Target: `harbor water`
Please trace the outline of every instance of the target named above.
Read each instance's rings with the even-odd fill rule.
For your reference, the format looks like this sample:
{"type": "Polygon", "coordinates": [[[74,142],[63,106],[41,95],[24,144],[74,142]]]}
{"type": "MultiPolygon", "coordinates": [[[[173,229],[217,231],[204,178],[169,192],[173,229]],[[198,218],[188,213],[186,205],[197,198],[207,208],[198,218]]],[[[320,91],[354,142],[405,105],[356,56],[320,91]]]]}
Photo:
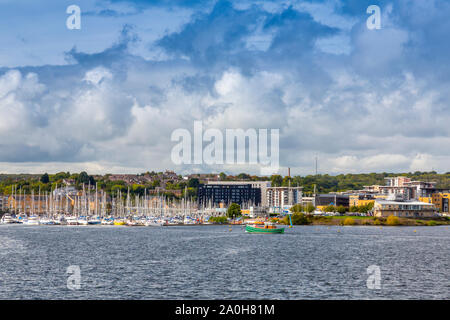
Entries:
{"type": "Polygon", "coordinates": [[[44,226],[0,225],[0,299],[450,299],[450,230],[447,226],[414,228],[406,227],[377,227],[299,226],[287,229],[285,234],[246,234],[242,226],[213,226],[135,227],[101,226],[44,226]],[[72,274],[68,269],[79,268],[79,288],[68,287],[72,274]],[[373,287],[370,280],[376,274],[380,288],[373,287]],[[371,272],[378,267],[379,275],[371,272]]]}

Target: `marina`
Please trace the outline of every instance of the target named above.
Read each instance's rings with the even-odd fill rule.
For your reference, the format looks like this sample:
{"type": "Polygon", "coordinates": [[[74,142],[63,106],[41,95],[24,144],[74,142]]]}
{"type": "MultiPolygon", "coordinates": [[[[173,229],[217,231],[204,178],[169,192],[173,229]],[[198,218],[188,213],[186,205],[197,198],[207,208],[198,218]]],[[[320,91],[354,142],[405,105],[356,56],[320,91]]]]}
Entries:
{"type": "MultiPolygon", "coordinates": [[[[99,191],[97,186],[83,186],[81,191],[69,193],[65,188],[55,188],[52,192],[43,194],[39,191],[37,196],[32,192],[29,196],[14,186],[11,191],[12,196],[9,202],[9,212],[1,217],[0,224],[47,225],[57,226],[64,225],[74,226],[72,225],[90,226],[95,225],[130,226],[144,226],[151,227],[185,225],[197,225],[210,224],[209,217],[223,215],[223,211],[218,213],[211,203],[207,206],[200,206],[191,199],[184,198],[178,201],[171,200],[163,196],[150,196],[145,189],[144,196],[131,197],[129,188],[126,196],[119,191],[112,198],[103,191],[99,191]]],[[[231,222],[235,224],[243,223],[239,220],[231,222]]]]}

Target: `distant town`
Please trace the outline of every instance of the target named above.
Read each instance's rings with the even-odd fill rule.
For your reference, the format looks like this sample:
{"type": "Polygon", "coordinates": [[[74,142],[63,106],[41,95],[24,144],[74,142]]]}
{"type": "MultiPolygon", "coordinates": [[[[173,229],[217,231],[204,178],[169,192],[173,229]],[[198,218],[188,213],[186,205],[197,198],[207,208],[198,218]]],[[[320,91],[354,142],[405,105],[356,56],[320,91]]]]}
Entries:
{"type": "Polygon", "coordinates": [[[293,206],[297,205],[314,214],[349,213],[369,214],[378,217],[387,217],[391,215],[407,218],[415,218],[445,216],[449,215],[450,181],[450,173],[442,174],[421,172],[402,174],[377,173],[365,174],[293,176],[288,175],[254,176],[243,173],[235,176],[222,173],[191,174],[183,176],[171,171],[163,172],[147,172],[140,174],[119,174],[89,175],[85,172],[73,174],[64,172],[38,175],[20,174],[16,175],[0,174],[0,208],[2,212],[45,215],[51,210],[57,213],[66,210],[71,214],[80,203],[80,197],[84,197],[88,207],[97,215],[102,211],[98,208],[104,200],[108,205],[103,206],[105,215],[111,214],[113,199],[128,197],[128,205],[136,207],[138,201],[159,202],[158,206],[172,208],[189,205],[191,210],[204,210],[208,208],[211,214],[221,214],[232,202],[240,205],[243,214],[251,216],[285,214],[290,212],[293,206]],[[59,207],[50,209],[50,202],[59,207]]]}

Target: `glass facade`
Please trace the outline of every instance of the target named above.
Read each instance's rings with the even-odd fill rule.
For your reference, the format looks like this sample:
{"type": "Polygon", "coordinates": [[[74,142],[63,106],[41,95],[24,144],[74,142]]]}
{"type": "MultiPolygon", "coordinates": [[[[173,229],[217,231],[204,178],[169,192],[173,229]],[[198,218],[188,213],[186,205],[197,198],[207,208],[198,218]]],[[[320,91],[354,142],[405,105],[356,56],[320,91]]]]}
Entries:
{"type": "Polygon", "coordinates": [[[241,205],[246,204],[257,206],[261,204],[261,189],[252,187],[250,184],[242,185],[215,185],[200,185],[198,192],[198,201],[200,205],[207,205],[210,203],[216,205],[220,203],[228,204],[231,203],[236,203],[241,205]]]}

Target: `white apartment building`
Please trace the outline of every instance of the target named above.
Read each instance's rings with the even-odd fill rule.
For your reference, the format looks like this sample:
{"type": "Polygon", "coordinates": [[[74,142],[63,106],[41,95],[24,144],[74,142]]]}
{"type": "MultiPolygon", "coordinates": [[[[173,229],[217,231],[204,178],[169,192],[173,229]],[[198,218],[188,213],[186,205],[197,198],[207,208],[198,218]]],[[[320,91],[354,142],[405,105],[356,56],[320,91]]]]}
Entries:
{"type": "Polygon", "coordinates": [[[273,212],[281,212],[281,210],[285,210],[298,203],[302,202],[302,187],[270,187],[266,189],[267,206],[272,209],[273,212]]]}

